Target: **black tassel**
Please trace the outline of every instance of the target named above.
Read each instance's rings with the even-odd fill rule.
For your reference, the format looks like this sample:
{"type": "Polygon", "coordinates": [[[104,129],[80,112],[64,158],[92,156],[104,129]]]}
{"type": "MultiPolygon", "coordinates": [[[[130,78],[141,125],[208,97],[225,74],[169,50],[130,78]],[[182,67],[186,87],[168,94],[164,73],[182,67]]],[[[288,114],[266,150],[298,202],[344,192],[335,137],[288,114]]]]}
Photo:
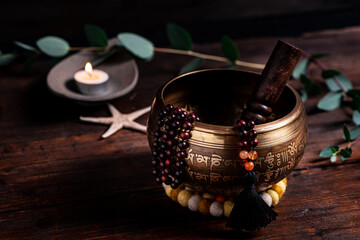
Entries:
{"type": "Polygon", "coordinates": [[[262,227],[267,226],[271,221],[276,220],[277,213],[273,209],[269,207],[254,189],[254,184],[256,183],[257,179],[256,173],[253,171],[249,171],[244,174],[244,189],[235,200],[235,204],[228,220],[226,226],[238,230],[242,230],[251,231],[258,230],[262,227]]]}

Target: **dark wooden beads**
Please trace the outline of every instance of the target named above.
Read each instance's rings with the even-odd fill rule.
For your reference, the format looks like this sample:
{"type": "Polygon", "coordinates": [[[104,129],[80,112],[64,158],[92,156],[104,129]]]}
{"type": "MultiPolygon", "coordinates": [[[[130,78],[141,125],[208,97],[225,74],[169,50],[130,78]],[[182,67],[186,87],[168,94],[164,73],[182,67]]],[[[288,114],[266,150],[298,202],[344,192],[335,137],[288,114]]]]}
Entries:
{"type": "Polygon", "coordinates": [[[185,159],[187,156],[187,149],[189,145],[188,141],[191,137],[190,131],[193,127],[195,121],[199,121],[199,118],[193,113],[189,114],[180,108],[176,108],[172,105],[168,104],[159,113],[159,117],[156,122],[158,127],[153,136],[157,139],[152,143],[153,157],[151,163],[154,168],[152,172],[155,177],[155,181],[158,183],[164,183],[171,186],[173,188],[177,188],[182,183],[182,179],[186,164],[185,159]]]}
{"type": "Polygon", "coordinates": [[[255,122],[252,120],[244,121],[246,120],[239,120],[235,123],[239,130],[239,138],[238,145],[240,149],[239,156],[243,161],[245,170],[248,171],[252,171],[254,167],[254,163],[251,161],[254,161],[257,157],[257,152],[253,150],[249,152],[247,152],[251,149],[253,149],[258,145],[257,134],[256,130],[252,129],[255,127],[255,122]]]}

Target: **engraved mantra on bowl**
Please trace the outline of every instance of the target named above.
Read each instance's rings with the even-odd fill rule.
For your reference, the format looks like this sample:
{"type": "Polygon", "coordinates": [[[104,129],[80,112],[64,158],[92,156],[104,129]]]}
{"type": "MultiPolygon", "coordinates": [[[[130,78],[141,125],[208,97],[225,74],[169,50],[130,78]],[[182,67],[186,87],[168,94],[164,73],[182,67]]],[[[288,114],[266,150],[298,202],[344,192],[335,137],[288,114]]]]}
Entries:
{"type": "MultiPolygon", "coordinates": [[[[217,154],[212,154],[208,156],[196,153],[193,153],[193,149],[190,149],[188,156],[186,159],[191,165],[187,167],[187,171],[192,180],[202,180],[209,184],[220,181],[231,181],[238,180],[240,176],[224,176],[216,172],[217,169],[223,169],[222,164],[226,167],[232,166],[235,170],[243,165],[239,159],[225,159],[221,156],[217,154]],[[194,161],[199,165],[209,170],[209,174],[192,171],[191,166],[194,166],[194,161]]],[[[258,178],[263,178],[265,182],[267,182],[281,175],[286,174],[290,170],[294,168],[296,164],[300,159],[297,153],[302,151],[305,147],[305,143],[308,135],[305,135],[297,146],[294,140],[290,142],[286,150],[274,153],[270,150],[265,157],[258,157],[254,162],[255,166],[263,172],[258,174],[258,178]],[[266,166],[266,171],[262,169],[266,166]],[[263,166],[264,162],[265,166],[263,166]]]]}

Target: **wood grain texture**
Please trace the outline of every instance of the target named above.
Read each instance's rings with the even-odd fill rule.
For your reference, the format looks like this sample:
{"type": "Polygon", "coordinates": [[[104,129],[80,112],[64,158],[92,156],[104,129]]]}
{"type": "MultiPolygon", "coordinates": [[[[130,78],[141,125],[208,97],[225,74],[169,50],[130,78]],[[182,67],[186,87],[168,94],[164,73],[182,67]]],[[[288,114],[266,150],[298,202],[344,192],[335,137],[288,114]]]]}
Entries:
{"type": "MultiPolygon", "coordinates": [[[[358,146],[353,158],[342,164],[332,164],[326,159],[320,159],[317,154],[327,145],[342,143],[342,122],[351,123],[349,109],[339,109],[332,112],[323,112],[316,109],[317,98],[312,98],[305,104],[308,114],[309,142],[303,159],[288,179],[288,188],[276,210],[279,214],[278,220],[259,232],[251,233],[236,233],[225,228],[225,219],[219,219],[191,212],[168,199],[161,188],[154,183],[151,173],[150,154],[145,134],[123,130],[108,139],[98,140],[107,127],[81,123],[78,119],[79,115],[102,116],[108,114],[105,106],[92,108],[83,107],[53,96],[46,90],[45,79],[49,66],[47,62],[38,62],[28,75],[16,75],[14,72],[18,66],[3,70],[0,84],[0,239],[7,239],[234,239],[245,238],[268,239],[360,239],[360,150],[358,146]]],[[[331,56],[323,59],[324,65],[344,72],[356,87],[360,86],[360,28],[307,34],[298,38],[284,38],[310,53],[331,52],[331,56]]],[[[163,83],[177,74],[182,65],[190,59],[186,57],[157,54],[152,62],[139,62],[140,72],[139,84],[131,93],[112,102],[120,111],[127,113],[151,104],[157,88],[163,83]]],[[[236,41],[243,60],[265,63],[277,38],[264,38],[236,41]]],[[[199,51],[220,54],[222,49],[218,43],[194,47],[199,51]]],[[[320,80],[318,70],[312,68],[310,72],[314,79],[320,80]]],[[[216,67],[218,63],[208,62],[206,67],[216,67]]],[[[137,121],[144,124],[146,120],[144,115],[137,121]]],[[[291,82],[296,88],[299,83],[291,82]]]]}
{"type": "Polygon", "coordinates": [[[242,118],[246,119],[250,119],[254,121],[258,124],[264,123],[268,121],[268,117],[272,112],[272,108],[281,95],[290,77],[293,70],[301,56],[301,51],[297,48],[286,43],[280,40],[276,44],[271,54],[261,75],[260,80],[253,91],[252,96],[247,105],[247,107],[242,114],[242,118]]]}

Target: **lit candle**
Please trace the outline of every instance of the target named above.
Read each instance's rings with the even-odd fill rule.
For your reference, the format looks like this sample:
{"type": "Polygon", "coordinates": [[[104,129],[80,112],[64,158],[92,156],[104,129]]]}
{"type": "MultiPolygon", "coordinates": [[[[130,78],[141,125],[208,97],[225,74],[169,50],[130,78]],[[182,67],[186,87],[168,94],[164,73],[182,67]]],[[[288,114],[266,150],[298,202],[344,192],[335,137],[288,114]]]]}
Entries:
{"type": "Polygon", "coordinates": [[[108,74],[105,72],[101,70],[93,69],[91,63],[87,62],[85,66],[85,70],[82,70],[75,73],[74,78],[80,92],[90,95],[96,95],[103,94],[107,89],[107,82],[109,78],[108,74]]]}

